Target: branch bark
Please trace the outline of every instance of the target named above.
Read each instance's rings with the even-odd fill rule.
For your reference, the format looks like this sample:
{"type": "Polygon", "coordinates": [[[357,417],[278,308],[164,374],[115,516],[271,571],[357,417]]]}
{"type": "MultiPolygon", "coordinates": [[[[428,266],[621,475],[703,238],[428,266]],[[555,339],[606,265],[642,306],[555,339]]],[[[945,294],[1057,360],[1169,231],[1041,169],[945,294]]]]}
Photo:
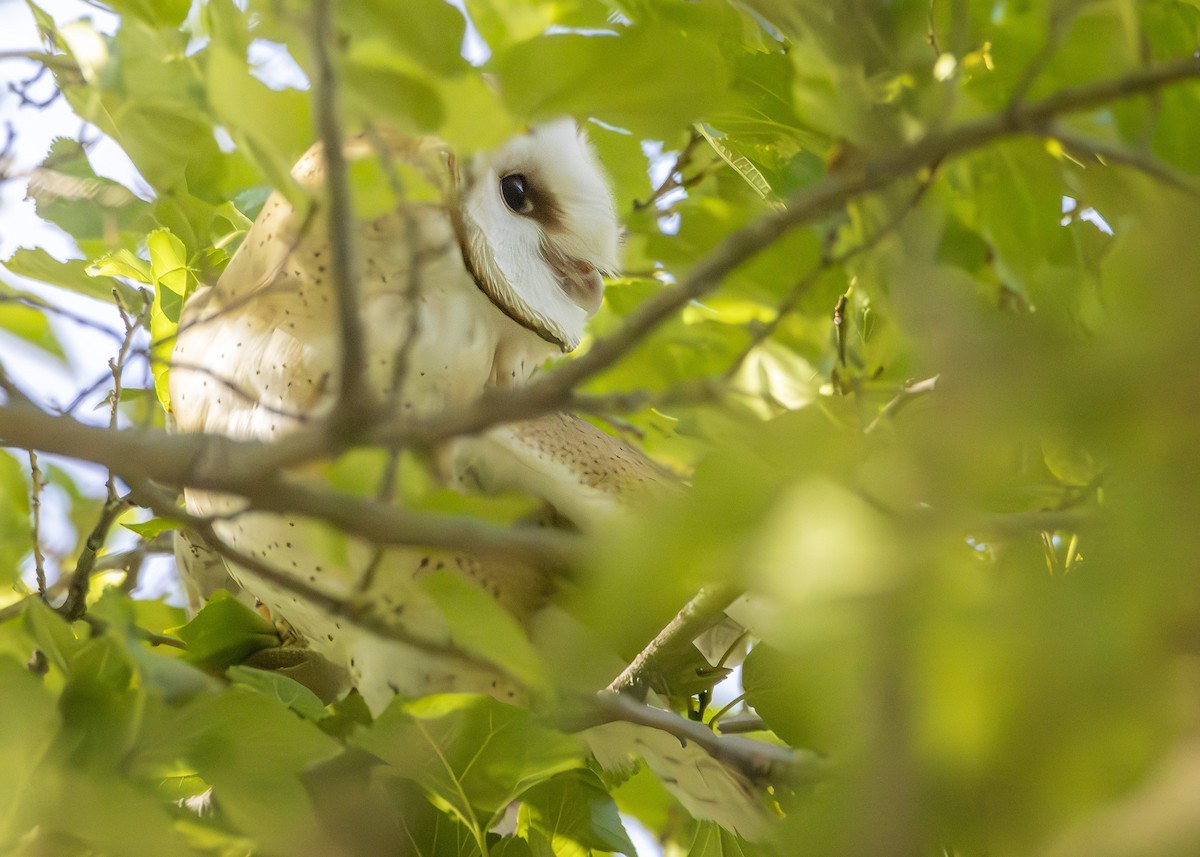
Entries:
{"type": "Polygon", "coordinates": [[[726,608],[740,596],[740,591],[731,587],[705,587],[684,606],[662,630],[609,685],[608,690],[614,693],[627,693],[640,699],[644,699],[662,662],[683,647],[691,645],[692,641],[720,621],[726,608]]]}
{"type": "Polygon", "coordinates": [[[628,695],[604,691],[592,697],[581,728],[619,721],[652,728],[673,735],[682,741],[695,743],[715,759],[743,774],[753,783],[782,783],[794,786],[820,778],[825,768],[823,760],[815,754],[735,735],[721,735],[712,731],[707,725],[685,719],[671,712],[642,703],[628,695]]]}
{"type": "Polygon", "coordinates": [[[308,483],[254,459],[261,457],[273,460],[276,446],[257,442],[240,442],[213,435],[171,435],[159,430],[141,429],[112,430],[85,424],[68,417],[51,415],[27,403],[0,405],[0,444],[58,454],[105,465],[129,484],[147,480],[176,488],[186,487],[224,492],[245,498],[249,507],[264,511],[305,515],[328,521],[353,534],[380,545],[420,545],[458,549],[481,555],[527,562],[544,568],[569,564],[579,541],[571,534],[547,530],[506,530],[472,519],[409,510],[308,483]]]}

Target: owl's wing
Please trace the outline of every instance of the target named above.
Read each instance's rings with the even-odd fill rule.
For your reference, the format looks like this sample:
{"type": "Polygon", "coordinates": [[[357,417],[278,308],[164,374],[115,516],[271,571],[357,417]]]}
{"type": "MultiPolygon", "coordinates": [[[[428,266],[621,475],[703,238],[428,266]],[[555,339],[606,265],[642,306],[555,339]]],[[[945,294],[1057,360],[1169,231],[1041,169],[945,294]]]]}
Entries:
{"type": "Polygon", "coordinates": [[[558,513],[585,532],[610,521],[614,514],[661,496],[673,494],[683,489],[678,478],[634,447],[571,414],[560,412],[496,427],[479,436],[454,440],[439,453],[438,462],[444,477],[461,490],[479,490],[485,493],[522,492],[541,498],[554,507],[558,513]]]}

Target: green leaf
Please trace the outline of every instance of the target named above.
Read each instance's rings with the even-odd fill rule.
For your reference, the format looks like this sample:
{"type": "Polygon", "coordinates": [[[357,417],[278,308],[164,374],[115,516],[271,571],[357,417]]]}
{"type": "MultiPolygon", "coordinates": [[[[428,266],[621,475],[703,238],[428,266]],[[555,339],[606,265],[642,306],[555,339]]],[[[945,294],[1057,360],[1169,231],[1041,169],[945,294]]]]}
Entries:
{"type": "Polygon", "coordinates": [[[364,0],[353,4],[345,4],[338,7],[339,20],[352,34],[350,53],[352,57],[359,51],[355,40],[378,40],[383,52],[402,55],[416,65],[444,77],[459,74],[469,68],[460,51],[466,24],[462,14],[452,6],[440,0],[409,0],[402,15],[398,15],[395,6],[386,0],[364,0]]]}
{"type": "Polygon", "coordinates": [[[520,115],[533,119],[543,119],[563,114],[582,116],[590,115],[643,136],[661,138],[673,136],[723,100],[730,84],[726,64],[711,34],[652,22],[639,22],[611,36],[588,36],[569,33],[543,36],[511,47],[495,56],[488,66],[499,78],[506,103],[520,115]]]}
{"type": "Polygon", "coordinates": [[[0,686],[4,691],[4,704],[0,706],[0,755],[4,760],[4,773],[0,777],[0,842],[12,842],[36,825],[35,808],[39,802],[37,771],[43,764],[59,727],[59,717],[53,696],[41,681],[23,665],[6,656],[0,656],[0,686]]]}
{"type": "Polygon", "coordinates": [[[259,614],[243,604],[225,590],[217,590],[205,606],[190,622],[173,632],[188,645],[185,658],[188,662],[202,667],[219,669],[240,663],[251,654],[261,649],[279,645],[279,637],[273,625],[259,614]]]}
{"type": "Polygon", "coordinates": [[[695,836],[687,853],[687,857],[751,857],[760,852],[742,840],[712,822],[703,822],[698,826],[695,836]]]}
{"type": "Polygon", "coordinates": [[[86,272],[89,276],[109,278],[120,277],[128,278],[152,286],[155,282],[150,265],[128,250],[119,250],[98,259],[87,267],[86,272]]]}
{"type": "Polygon", "coordinates": [[[324,704],[313,692],[293,679],[272,670],[266,670],[240,665],[227,668],[226,675],[231,681],[254,689],[265,695],[278,700],[304,718],[311,721],[316,721],[328,716],[324,704]]]}
{"type": "Polygon", "coordinates": [[[120,14],[136,17],[154,25],[168,27],[177,27],[183,22],[191,5],[190,0],[110,0],[108,5],[120,14]]]}
{"type": "Polygon", "coordinates": [[[354,743],[394,765],[398,774],[415,781],[433,798],[446,806],[472,830],[486,830],[493,822],[493,817],[525,790],[546,778],[582,765],[583,753],[578,740],[540,725],[529,711],[502,704],[488,696],[464,694],[434,695],[406,704],[396,700],[371,727],[355,736],[354,743]]]}
{"type": "Polygon", "coordinates": [[[205,83],[209,102],[217,117],[238,145],[240,153],[251,160],[266,176],[271,185],[287,191],[295,186],[290,177],[291,166],[311,141],[312,127],[308,94],[290,89],[272,89],[252,75],[246,61],[244,43],[249,37],[236,29],[245,26],[244,14],[228,2],[210,5],[209,15],[217,15],[218,8],[227,25],[215,28],[216,34],[206,54],[205,83]]]}
{"type": "Polygon", "coordinates": [[[20,561],[32,550],[32,524],[30,502],[30,488],[26,474],[26,468],[11,453],[0,451],[0,496],[5,500],[0,505],[0,584],[11,588],[19,579],[20,561]]]}
{"type": "MultiPolygon", "coordinates": [[[[128,307],[140,307],[142,303],[138,290],[114,278],[118,276],[128,276],[128,268],[104,267],[81,260],[58,261],[42,248],[20,248],[3,265],[12,273],[108,303],[112,303],[112,292],[116,290],[128,307]]],[[[140,277],[134,277],[143,282],[150,282],[140,277]]]]}
{"type": "MultiPolygon", "coordinates": [[[[29,305],[4,299],[14,297],[20,297],[20,293],[11,292],[0,283],[0,331],[6,332],[31,344],[60,360],[66,358],[55,334],[42,310],[29,305]]],[[[42,303],[30,295],[31,300],[35,305],[42,303]]]]}
{"type": "Polygon", "coordinates": [[[280,701],[241,685],[232,685],[225,693],[200,695],[181,710],[155,709],[142,746],[146,755],[131,762],[146,764],[164,756],[181,758],[212,788],[220,807],[222,820],[254,839],[265,854],[333,853],[322,833],[301,775],[312,767],[335,757],[343,747],[311,722],[296,715],[280,701]]]}
{"type": "Polygon", "coordinates": [[[153,341],[151,352],[155,360],[152,367],[157,395],[165,411],[170,412],[170,398],[168,377],[170,360],[174,348],[175,336],[183,303],[196,285],[195,273],[188,264],[183,242],[166,229],[158,229],[146,237],[149,252],[151,281],[155,288],[155,298],[151,309],[150,330],[153,341]]]}
{"type": "Polygon", "coordinates": [[[123,527],[147,539],[151,539],[162,533],[178,529],[182,526],[181,522],[168,518],[159,518],[155,517],[142,522],[132,523],[122,523],[123,527]]]}
{"type": "Polygon", "coordinates": [[[38,598],[26,599],[24,607],[24,621],[30,635],[40,651],[45,655],[50,663],[65,673],[70,673],[75,656],[83,645],[73,632],[70,625],[55,611],[38,598]]]}
{"type": "Polygon", "coordinates": [[[527,687],[536,688],[545,684],[539,657],[518,621],[491,596],[481,588],[466,581],[461,575],[448,571],[431,573],[421,581],[421,588],[430,595],[441,610],[449,627],[451,639],[456,646],[500,667],[527,687]]]}
{"type": "Polygon", "coordinates": [[[554,845],[556,854],[561,853],[559,841],[564,840],[587,849],[633,854],[636,850],[622,824],[616,804],[596,774],[586,768],[567,772],[537,785],[522,794],[518,832],[524,836],[529,829],[546,835],[554,845]]]}
{"type": "Polygon", "coordinates": [[[743,155],[738,154],[731,149],[726,142],[720,139],[707,127],[702,122],[694,126],[718,155],[761,197],[765,199],[772,195],[772,190],[769,183],[760,171],[743,155]]]}
{"type": "Polygon", "coordinates": [[[110,248],[116,239],[127,234],[133,235],[130,245],[147,229],[153,225],[150,216],[151,206],[118,182],[98,176],[92,168],[83,146],[76,140],[58,138],[52,145],[48,155],[30,177],[28,194],[34,201],[38,215],[67,231],[87,252],[110,248]]]}

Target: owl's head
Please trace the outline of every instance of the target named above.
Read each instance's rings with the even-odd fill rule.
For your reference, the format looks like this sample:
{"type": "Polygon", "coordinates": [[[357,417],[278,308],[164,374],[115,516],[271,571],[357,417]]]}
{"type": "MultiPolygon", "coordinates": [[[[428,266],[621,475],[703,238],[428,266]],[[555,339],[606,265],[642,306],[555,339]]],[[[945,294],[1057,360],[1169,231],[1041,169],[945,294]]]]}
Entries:
{"type": "Polygon", "coordinates": [[[597,310],[602,300],[603,276],[615,272],[618,264],[619,226],[606,177],[586,137],[569,118],[538,126],[489,153],[477,155],[464,172],[462,186],[464,257],[477,283],[498,308],[518,323],[568,352],[578,346],[586,320],[597,310]]]}

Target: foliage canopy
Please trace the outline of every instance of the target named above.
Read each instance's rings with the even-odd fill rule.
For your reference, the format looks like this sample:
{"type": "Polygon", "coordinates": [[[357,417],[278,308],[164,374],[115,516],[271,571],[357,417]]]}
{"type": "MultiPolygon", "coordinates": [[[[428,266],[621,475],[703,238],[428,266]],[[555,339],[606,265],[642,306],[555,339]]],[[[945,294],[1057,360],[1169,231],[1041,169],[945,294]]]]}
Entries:
{"type": "MultiPolygon", "coordinates": [[[[84,139],[58,139],[28,181],[38,215],[72,237],[77,258],[59,261],[43,247],[17,249],[0,272],[0,346],[21,339],[47,364],[64,361],[79,320],[114,330],[112,350],[79,369],[90,384],[70,408],[40,396],[37,375],[0,355],[0,559],[5,603],[0,641],[0,851],[26,855],[259,854],[584,855],[632,848],[616,808],[656,831],[671,854],[1175,855],[1200,851],[1197,663],[1200,367],[1192,339],[1200,312],[1200,121],[1199,4],[1190,0],[1062,0],[854,3],[702,0],[465,0],[465,13],[441,0],[345,0],[332,6],[335,77],[345,131],[382,123],[441,136],[464,153],[496,144],[530,122],[568,113],[584,123],[610,174],[625,229],[625,275],[610,283],[568,394],[690,480],[689,493],[588,544],[567,601],[597,639],[533,653],[514,640],[508,666],[560,690],[602,686],[612,675],[594,648],[632,658],[700,587],[720,583],[760,595],[759,643],[743,665],[745,699],[776,738],[829,761],[820,781],[783,795],[780,845],[751,845],[687,819],[647,774],[614,784],[583,765],[576,742],[527,711],[470,696],[416,700],[373,721],[353,698],[328,706],[294,681],[238,663],[274,638],[271,627],[225,601],[193,621],[162,601],[129,597],[142,563],[174,525],[161,508],[187,481],[184,461],[173,471],[161,429],[172,336],[186,294],[218,276],[272,186],[297,194],[287,171],[314,139],[314,4],[285,0],[108,0],[118,26],[56,20],[30,1],[45,50],[0,61],[12,80],[43,64],[75,114],[126,152],[142,181],[134,188],[96,174],[84,139]],[[72,417],[146,444],[143,457],[79,431],[72,417]],[[524,800],[513,832],[487,832],[516,797],[524,800]],[[72,459],[112,468],[107,494],[72,459]],[[35,521],[72,543],[43,551],[35,521]],[[147,480],[159,485],[157,517],[144,513],[147,480]],[[46,570],[53,605],[36,597],[36,568],[46,570]]],[[[437,487],[415,457],[404,465],[405,503],[424,511],[504,523],[522,503],[459,496],[437,487]]],[[[348,177],[358,213],[389,205],[378,170],[363,161],[348,177]]],[[[482,646],[513,635],[483,608],[469,616],[482,646]]],[[[337,464],[348,480],[376,460],[357,449],[337,464]]]]}

